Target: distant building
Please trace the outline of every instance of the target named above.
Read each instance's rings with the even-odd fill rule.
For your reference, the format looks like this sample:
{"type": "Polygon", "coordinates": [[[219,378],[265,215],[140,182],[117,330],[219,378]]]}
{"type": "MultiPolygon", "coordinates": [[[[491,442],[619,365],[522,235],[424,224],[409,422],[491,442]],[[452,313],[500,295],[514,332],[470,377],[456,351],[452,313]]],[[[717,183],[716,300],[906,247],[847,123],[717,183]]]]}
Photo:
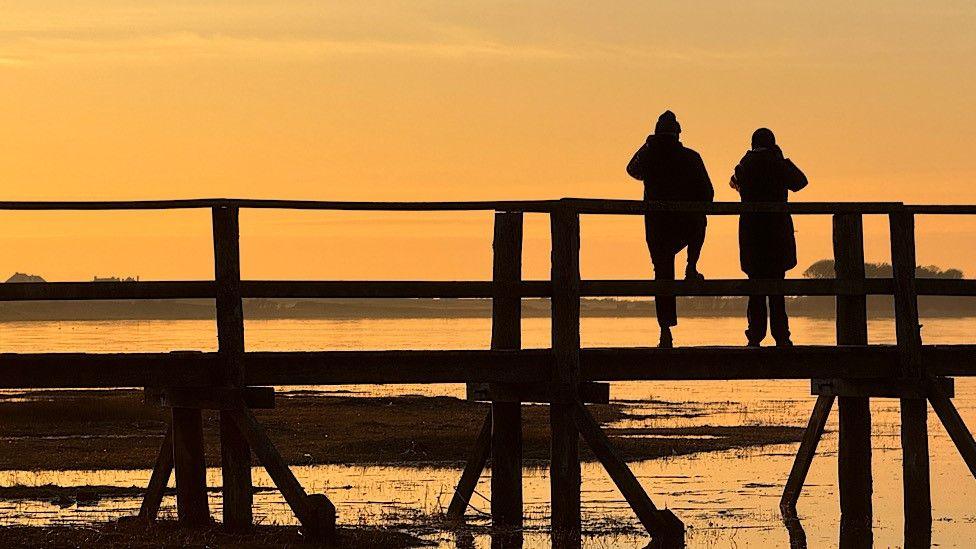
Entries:
{"type": "Polygon", "coordinates": [[[22,273],[16,273],[6,280],[6,283],[42,283],[47,282],[41,276],[22,273]]]}
{"type": "Polygon", "coordinates": [[[123,278],[117,277],[100,277],[96,276],[93,278],[93,282],[139,282],[139,277],[127,277],[123,278]]]}

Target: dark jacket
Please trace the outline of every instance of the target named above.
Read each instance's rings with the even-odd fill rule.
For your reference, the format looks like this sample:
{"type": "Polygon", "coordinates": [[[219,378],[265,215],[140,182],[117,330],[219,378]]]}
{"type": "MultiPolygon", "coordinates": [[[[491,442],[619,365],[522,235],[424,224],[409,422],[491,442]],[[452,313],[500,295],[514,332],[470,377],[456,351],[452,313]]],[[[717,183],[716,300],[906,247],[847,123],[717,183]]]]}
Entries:
{"type": "MultiPolygon", "coordinates": [[[[743,271],[753,277],[785,272],[797,265],[796,246],[792,217],[788,214],[770,213],[741,214],[739,222],[740,263],[743,271]]],[[[749,150],[736,167],[731,185],[739,191],[742,202],[787,202],[789,190],[795,192],[804,188],[808,182],[806,177],[794,163],[784,157],[778,146],[749,150]]]]}
{"type": "MultiPolygon", "coordinates": [[[[712,202],[714,191],[703,162],[698,153],[682,145],[675,135],[651,135],[634,155],[627,167],[628,175],[644,182],[644,199],[650,201],[697,201],[712,202]]],[[[688,237],[705,224],[706,220],[704,214],[686,213],[655,212],[645,217],[646,236],[651,253],[676,253],[688,244],[688,237]]]]}

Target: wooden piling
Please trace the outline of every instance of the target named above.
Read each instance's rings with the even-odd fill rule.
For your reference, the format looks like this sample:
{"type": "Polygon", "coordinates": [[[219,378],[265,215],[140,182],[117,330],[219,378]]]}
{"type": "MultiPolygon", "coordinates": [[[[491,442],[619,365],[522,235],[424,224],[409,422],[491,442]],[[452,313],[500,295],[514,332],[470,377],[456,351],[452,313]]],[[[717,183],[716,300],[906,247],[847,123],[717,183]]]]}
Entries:
{"type": "Polygon", "coordinates": [[[554,360],[553,377],[554,396],[550,406],[551,446],[550,456],[551,512],[552,543],[554,547],[578,547],[581,542],[581,508],[580,504],[581,476],[579,457],[579,434],[574,419],[580,364],[580,325],[579,214],[567,208],[558,208],[550,215],[552,244],[551,277],[553,287],[552,304],[552,348],[554,360]]]}
{"type": "MultiPolygon", "coordinates": [[[[521,530],[523,521],[521,402],[493,401],[491,405],[492,420],[491,443],[491,510],[493,527],[501,529],[521,530]]],[[[493,278],[495,294],[492,303],[492,331],[491,348],[495,350],[518,350],[521,346],[521,298],[518,292],[518,284],[521,280],[522,260],[523,218],[521,213],[498,212],[495,216],[493,251],[493,278]]]]}
{"type": "MultiPolygon", "coordinates": [[[[839,425],[838,460],[838,478],[841,510],[840,547],[870,547],[873,541],[872,520],[871,418],[869,398],[862,396],[839,396],[838,401],[839,425]]],[[[836,278],[863,284],[865,277],[862,217],[856,214],[840,214],[833,217],[833,242],[836,278]]],[[[836,299],[836,336],[838,345],[868,345],[866,296],[862,295],[840,295],[836,299]]]]}
{"type": "MultiPolygon", "coordinates": [[[[239,210],[232,207],[215,207],[212,211],[214,255],[216,290],[216,310],[218,341],[218,352],[221,368],[219,383],[224,385],[242,389],[244,379],[243,358],[245,349],[241,287],[239,229],[239,210]]],[[[223,491],[223,521],[226,528],[233,531],[247,530],[252,525],[252,500],[251,451],[246,439],[226,411],[220,411],[220,436],[223,491]]]]}
{"type": "Polygon", "coordinates": [[[206,469],[201,410],[192,408],[172,408],[173,451],[177,496],[177,510],[179,523],[188,526],[198,526],[210,523],[206,478],[206,469]]]}
{"type": "MultiPolygon", "coordinates": [[[[890,238],[894,284],[895,319],[899,358],[902,376],[922,384],[925,376],[924,365],[921,358],[921,342],[915,283],[915,250],[914,217],[910,212],[900,211],[889,214],[890,238]]],[[[903,453],[903,487],[905,520],[904,533],[906,547],[929,547],[931,542],[931,503],[927,424],[927,403],[925,399],[903,399],[901,401],[901,441],[903,453]]]]}

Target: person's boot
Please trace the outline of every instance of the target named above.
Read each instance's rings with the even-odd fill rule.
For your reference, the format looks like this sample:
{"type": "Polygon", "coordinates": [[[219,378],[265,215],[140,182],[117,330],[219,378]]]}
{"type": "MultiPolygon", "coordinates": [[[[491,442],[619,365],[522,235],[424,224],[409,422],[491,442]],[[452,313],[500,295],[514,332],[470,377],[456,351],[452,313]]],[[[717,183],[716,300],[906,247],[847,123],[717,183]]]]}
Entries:
{"type": "Polygon", "coordinates": [[[706,278],[697,270],[697,266],[689,264],[686,268],[685,275],[685,279],[688,280],[702,281],[706,278]]]}
{"type": "Polygon", "coordinates": [[[747,347],[754,348],[760,348],[762,339],[758,339],[752,336],[750,331],[746,329],[745,334],[747,338],[747,347]]]}
{"type": "Polygon", "coordinates": [[[659,348],[666,348],[668,349],[673,348],[673,339],[671,331],[669,327],[662,327],[659,345],[659,348]]]}
{"type": "Polygon", "coordinates": [[[793,347],[794,345],[790,338],[787,337],[787,338],[779,340],[776,341],[776,346],[779,347],[793,347]]]}

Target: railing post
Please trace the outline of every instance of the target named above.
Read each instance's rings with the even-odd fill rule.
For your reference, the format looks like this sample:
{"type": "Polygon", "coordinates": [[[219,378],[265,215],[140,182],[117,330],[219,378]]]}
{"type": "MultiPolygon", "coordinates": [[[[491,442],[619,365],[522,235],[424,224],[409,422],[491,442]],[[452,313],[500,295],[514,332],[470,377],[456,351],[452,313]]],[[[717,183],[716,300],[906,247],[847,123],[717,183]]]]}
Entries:
{"type": "MultiPolygon", "coordinates": [[[[520,538],[523,522],[521,402],[493,401],[491,405],[492,416],[491,447],[491,510],[493,526],[501,529],[517,531],[520,538]]],[[[521,348],[521,297],[518,291],[518,284],[521,280],[523,228],[523,215],[519,212],[497,212],[495,218],[493,248],[493,270],[492,333],[491,348],[495,350],[516,350],[521,348]]],[[[502,545],[522,546],[514,542],[502,545]]]]}
{"type": "MultiPolygon", "coordinates": [[[[841,514],[840,547],[870,547],[873,539],[872,526],[871,416],[869,398],[857,396],[840,396],[838,400],[839,418],[838,474],[841,514]]],[[[865,277],[862,216],[858,214],[839,214],[833,216],[833,243],[836,279],[856,282],[862,288],[865,277]]],[[[868,345],[866,295],[839,295],[836,299],[836,337],[838,345],[868,345]]]]}
{"type": "MultiPolygon", "coordinates": [[[[222,385],[241,388],[244,380],[243,358],[245,347],[241,287],[239,231],[239,211],[237,207],[214,207],[212,212],[216,290],[216,310],[218,341],[218,352],[222,369],[219,380],[222,385]]],[[[220,431],[223,496],[223,517],[225,527],[231,530],[246,530],[252,523],[251,451],[244,435],[227,412],[220,411],[220,431]]]]}
{"type": "MultiPolygon", "coordinates": [[[[906,210],[889,214],[891,251],[895,289],[894,294],[896,331],[902,376],[923,385],[925,381],[924,365],[921,359],[921,342],[915,283],[916,258],[915,251],[914,216],[906,210]]],[[[931,540],[931,504],[927,425],[927,403],[925,399],[903,399],[901,401],[901,440],[903,452],[903,473],[905,528],[905,547],[929,547],[931,540]]]]}
{"type": "Polygon", "coordinates": [[[552,348],[554,357],[553,384],[553,399],[550,406],[551,448],[550,480],[551,486],[551,520],[553,547],[578,547],[581,542],[581,510],[580,503],[581,475],[579,457],[579,433],[574,421],[574,408],[577,397],[580,360],[580,292],[579,250],[580,246],[579,214],[562,203],[551,212],[552,255],[551,260],[552,304],[552,348]]]}

